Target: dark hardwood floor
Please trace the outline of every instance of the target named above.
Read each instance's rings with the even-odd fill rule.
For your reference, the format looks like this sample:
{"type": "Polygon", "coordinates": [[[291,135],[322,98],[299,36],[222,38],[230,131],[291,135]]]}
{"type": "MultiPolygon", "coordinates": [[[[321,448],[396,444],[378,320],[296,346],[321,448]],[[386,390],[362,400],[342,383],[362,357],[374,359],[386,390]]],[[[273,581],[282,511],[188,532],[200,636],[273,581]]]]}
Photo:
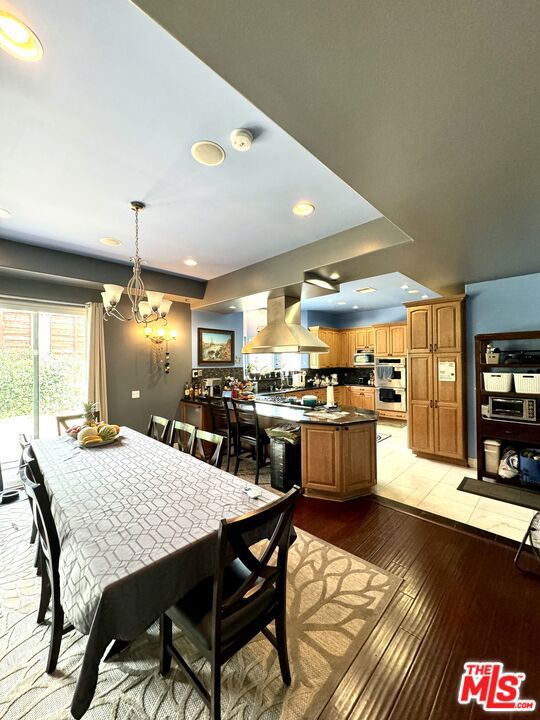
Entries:
{"type": "Polygon", "coordinates": [[[340,503],[301,498],[296,512],[295,525],[402,577],[403,584],[343,679],[321,716],[321,720],[458,720],[462,718],[512,717],[540,717],[540,579],[521,574],[513,565],[515,550],[497,542],[436,524],[367,499],[340,503]],[[527,678],[522,688],[522,697],[536,700],[539,707],[534,713],[487,713],[477,706],[459,706],[457,694],[464,663],[470,660],[496,660],[504,662],[506,669],[527,672],[527,678]]]}

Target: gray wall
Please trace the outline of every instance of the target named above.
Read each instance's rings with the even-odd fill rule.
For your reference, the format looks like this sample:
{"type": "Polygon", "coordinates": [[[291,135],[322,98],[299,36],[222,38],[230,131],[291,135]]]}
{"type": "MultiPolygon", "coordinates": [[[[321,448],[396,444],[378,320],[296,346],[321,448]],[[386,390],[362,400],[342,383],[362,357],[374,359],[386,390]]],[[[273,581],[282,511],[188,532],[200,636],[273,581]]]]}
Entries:
{"type": "MultiPolygon", "coordinates": [[[[150,413],[171,417],[176,415],[184,383],[190,379],[191,363],[191,312],[189,304],[176,302],[172,306],[168,325],[178,331],[178,338],[170,345],[171,357],[171,372],[167,376],[161,369],[155,370],[152,363],[151,342],[144,337],[142,327],[130,322],[108,321],[105,326],[107,372],[108,376],[109,418],[112,422],[128,425],[136,430],[145,430],[150,413]],[[141,399],[131,400],[131,390],[140,390],[141,399]]],[[[99,293],[90,289],[26,278],[0,275],[0,295],[38,300],[80,304],[101,299],[99,293]]]]}
{"type": "Polygon", "coordinates": [[[178,405],[183,393],[183,385],[191,377],[191,313],[189,305],[182,303],[174,303],[168,318],[168,326],[178,331],[178,338],[169,344],[171,369],[168,375],[163,372],[162,366],[153,362],[153,344],[143,335],[143,327],[132,322],[121,322],[110,320],[105,324],[106,355],[108,382],[109,418],[111,422],[128,425],[137,430],[146,430],[149,414],[155,414],[170,418],[178,416],[178,405]],[[132,399],[131,390],[140,390],[140,399],[132,399]]]}

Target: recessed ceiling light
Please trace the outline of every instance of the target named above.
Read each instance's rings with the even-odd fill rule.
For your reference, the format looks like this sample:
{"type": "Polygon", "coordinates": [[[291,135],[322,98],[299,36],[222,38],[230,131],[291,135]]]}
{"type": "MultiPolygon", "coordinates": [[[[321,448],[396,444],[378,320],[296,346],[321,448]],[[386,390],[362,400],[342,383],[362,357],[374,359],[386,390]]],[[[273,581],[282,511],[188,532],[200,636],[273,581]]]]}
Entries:
{"type": "Polygon", "coordinates": [[[355,310],[359,308],[359,307],[360,306],[356,305],[351,306],[354,308],[352,309],[356,309],[355,310]]]}
{"type": "Polygon", "coordinates": [[[118,246],[122,244],[121,241],[111,237],[104,237],[100,238],[100,243],[107,246],[118,246]]]}
{"type": "Polygon", "coordinates": [[[430,297],[426,294],[424,294],[420,297],[423,299],[427,299],[430,297]]]}
{"type": "Polygon", "coordinates": [[[20,20],[6,11],[0,11],[0,47],[13,56],[21,60],[29,62],[34,62],[40,60],[43,55],[43,49],[39,40],[32,30],[20,20]]]}
{"type": "Polygon", "coordinates": [[[335,290],[336,286],[328,280],[315,276],[310,277],[306,277],[305,282],[309,283],[316,286],[324,289],[335,290]]]}
{"type": "Polygon", "coordinates": [[[365,288],[360,288],[355,291],[361,294],[365,294],[375,292],[377,290],[371,287],[363,287],[365,288]]]}
{"type": "Polygon", "coordinates": [[[231,305],[230,304],[229,309],[234,310],[236,309],[236,306],[235,305],[231,305]]]}
{"type": "Polygon", "coordinates": [[[408,290],[409,287],[408,284],[404,284],[400,286],[400,289],[404,290],[408,290]]]}
{"type": "Polygon", "coordinates": [[[11,217],[11,212],[5,209],[1,208],[0,209],[0,218],[3,219],[7,219],[11,217]]]}
{"type": "Polygon", "coordinates": [[[193,267],[197,265],[198,263],[192,256],[188,257],[184,260],[184,264],[188,266],[193,267]]]}
{"type": "Polygon", "coordinates": [[[292,211],[296,216],[306,217],[312,214],[315,210],[315,206],[311,202],[307,201],[299,201],[293,206],[292,211]]]}
{"type": "Polygon", "coordinates": [[[336,280],[340,278],[340,274],[337,272],[332,272],[329,277],[333,280],[336,280]]]}
{"type": "Polygon", "coordinates": [[[415,289],[410,289],[412,290],[408,290],[408,294],[418,294],[419,292],[419,290],[415,289]]]}
{"type": "Polygon", "coordinates": [[[338,300],[337,305],[345,305],[348,304],[344,301],[339,301],[338,300]]]}
{"type": "Polygon", "coordinates": [[[214,142],[210,141],[198,141],[191,148],[191,154],[196,161],[206,166],[216,166],[221,164],[225,158],[225,152],[221,146],[214,142]]]}

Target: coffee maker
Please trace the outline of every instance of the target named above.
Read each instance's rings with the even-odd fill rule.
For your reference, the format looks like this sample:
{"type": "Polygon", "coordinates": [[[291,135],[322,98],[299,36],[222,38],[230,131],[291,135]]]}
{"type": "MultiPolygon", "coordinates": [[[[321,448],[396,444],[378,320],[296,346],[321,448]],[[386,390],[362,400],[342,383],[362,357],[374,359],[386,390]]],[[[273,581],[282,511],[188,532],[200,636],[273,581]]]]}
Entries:
{"type": "Polygon", "coordinates": [[[221,378],[205,378],[204,381],[205,390],[208,397],[219,397],[221,394],[221,378]]]}

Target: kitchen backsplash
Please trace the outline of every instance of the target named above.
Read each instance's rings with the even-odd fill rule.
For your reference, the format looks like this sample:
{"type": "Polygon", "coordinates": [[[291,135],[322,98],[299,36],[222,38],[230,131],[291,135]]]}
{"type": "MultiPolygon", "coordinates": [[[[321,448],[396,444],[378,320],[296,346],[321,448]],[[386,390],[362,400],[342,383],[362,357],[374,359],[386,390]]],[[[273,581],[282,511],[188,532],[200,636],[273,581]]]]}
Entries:
{"type": "Polygon", "coordinates": [[[240,366],[237,367],[200,368],[192,368],[198,371],[198,377],[191,380],[198,380],[206,378],[218,378],[222,380],[227,377],[233,377],[239,380],[243,379],[244,375],[244,369],[240,366]]]}

